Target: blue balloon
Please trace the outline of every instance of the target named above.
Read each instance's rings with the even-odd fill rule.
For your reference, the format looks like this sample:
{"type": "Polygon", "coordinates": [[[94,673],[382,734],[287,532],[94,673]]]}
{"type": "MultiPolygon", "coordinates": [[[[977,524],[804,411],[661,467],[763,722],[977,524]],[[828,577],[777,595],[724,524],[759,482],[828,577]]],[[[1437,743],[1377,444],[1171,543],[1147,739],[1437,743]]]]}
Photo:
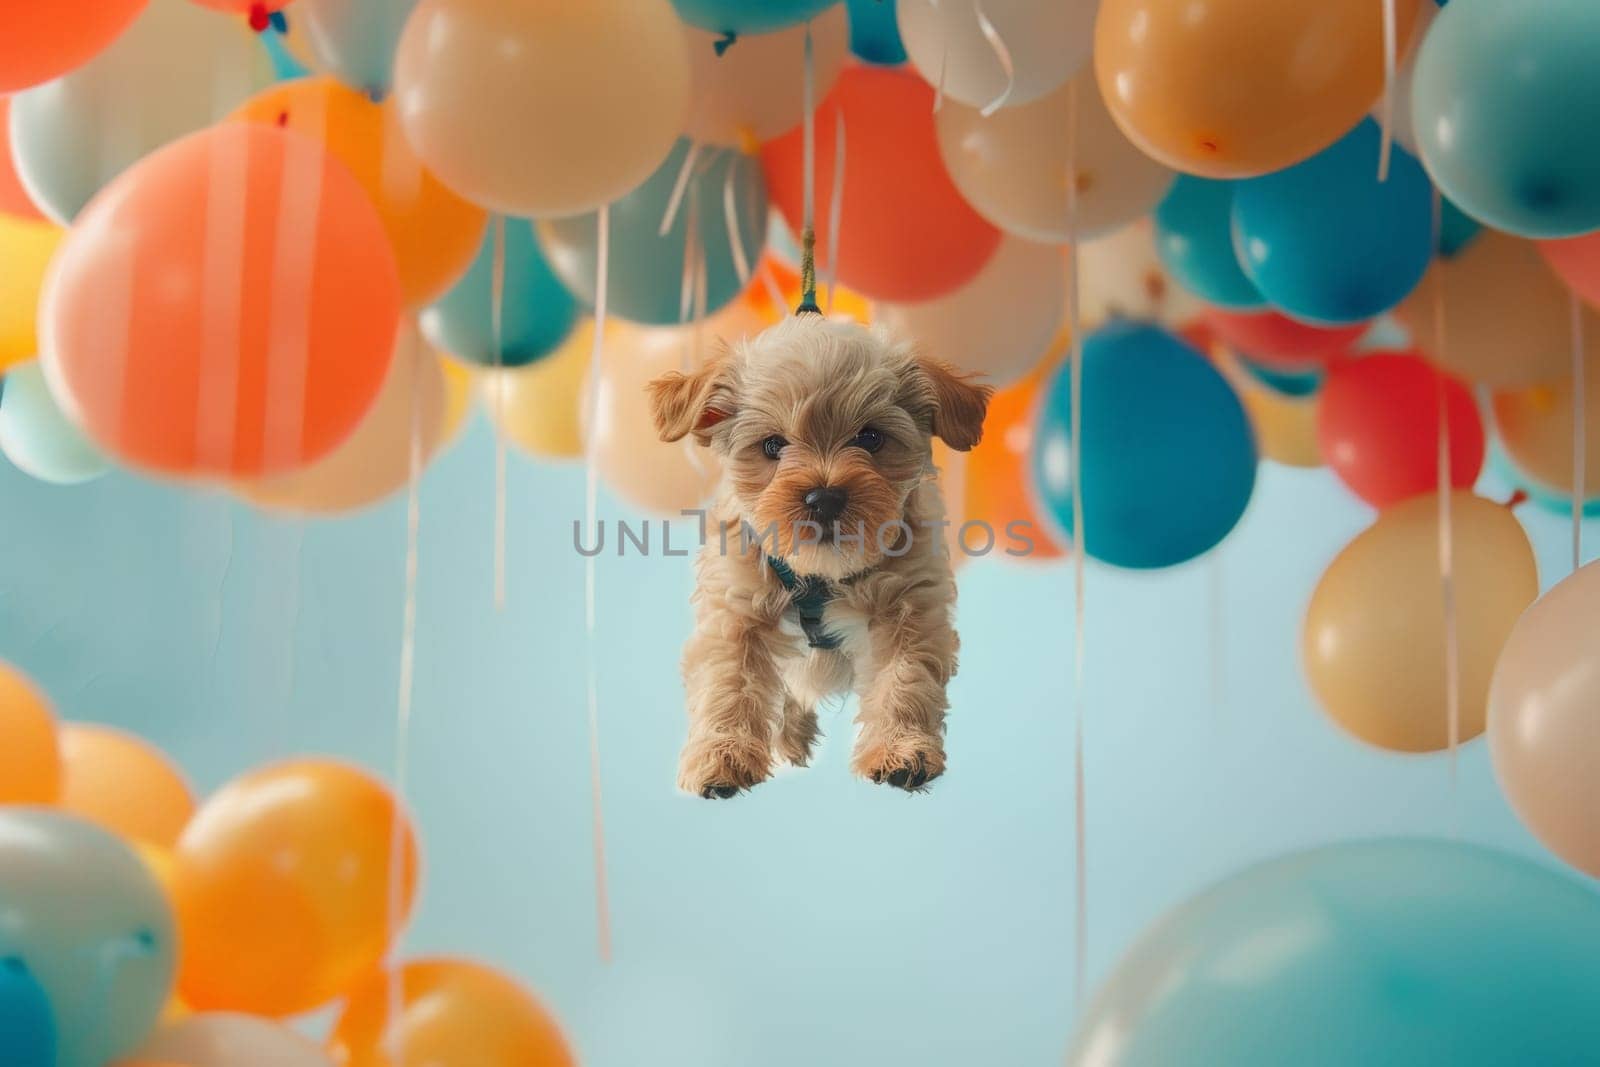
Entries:
{"type": "Polygon", "coordinates": [[[702,29],[714,32],[753,33],[769,32],[810,20],[839,0],[672,0],[682,20],[702,29]]]}
{"type": "Polygon", "coordinates": [[[1595,58],[1595,43],[1600,40],[1600,5],[1590,0],[1541,0],[1537,3],[1507,3],[1502,0],[1458,0],[1441,10],[1423,41],[1414,67],[1412,108],[1418,146],[1432,179],[1463,211],[1489,225],[1524,237],[1547,238],[1571,236],[1600,228],[1600,65],[1595,58]]]}
{"type": "MultiPolygon", "coordinates": [[[[754,269],[763,253],[768,225],[768,199],[759,159],[739,151],[680,139],[656,172],[636,190],[610,205],[610,239],[607,286],[608,311],[620,318],[649,325],[676,325],[688,319],[684,305],[686,254],[691,218],[696,222],[696,243],[705,261],[705,311],[714,312],[734,300],[746,285],[733,252],[735,232],[746,272],[754,269]],[[687,184],[665,237],[660,231],[690,151],[696,152],[687,184]],[[735,227],[730,229],[726,204],[731,194],[735,227]]],[[[592,304],[596,295],[597,215],[589,214],[541,221],[540,238],[556,274],[579,297],[592,304]]]]}
{"type": "Polygon", "coordinates": [[[1482,230],[1482,225],[1464,213],[1446,197],[1440,196],[1440,223],[1437,244],[1438,253],[1448,259],[1465,250],[1482,230]]]}
{"type": "Polygon", "coordinates": [[[38,361],[31,361],[10,369],[0,381],[0,450],[15,466],[39,480],[62,485],[78,484],[100,477],[110,469],[110,462],[63,413],[48,388],[38,361]]]}
{"type": "MultiPolygon", "coordinates": [[[[1219,543],[1240,519],[1251,496],[1257,469],[1257,452],[1250,424],[1235,392],[1211,363],[1186,343],[1156,326],[1123,321],[1104,326],[1086,338],[1082,352],[1082,491],[1087,555],[1117,566],[1144,569],[1172,566],[1196,557],[1219,543]]],[[[1070,421],[1071,383],[1069,368],[1063,366],[1048,387],[1041,406],[1032,464],[1041,502],[1070,537],[1072,530],[1072,440],[1070,421]]]]}
{"type": "Polygon", "coordinates": [[[1326,372],[1319,367],[1304,371],[1286,371],[1275,368],[1270,365],[1236,354],[1235,359],[1255,380],[1279,395],[1290,397],[1305,397],[1315,394],[1322,386],[1326,372]]]}
{"type": "Polygon", "coordinates": [[[8,1067],[56,1067],[57,1042],[54,1023],[48,999],[20,956],[0,956],[0,1050],[8,1067]]]}
{"type": "Polygon", "coordinates": [[[51,1004],[59,1048],[55,1067],[99,1067],[131,1052],[147,1036],[169,998],[175,970],[176,934],[172,908],[142,860],[122,841],[99,827],[52,809],[0,806],[0,958],[21,958],[51,1004]]]}
{"type": "Polygon", "coordinates": [[[482,247],[467,272],[443,297],[422,312],[421,325],[428,342],[459,359],[483,365],[524,366],[553,352],[574,328],[582,313],[581,305],[557,277],[537,239],[532,222],[521,218],[506,218],[505,223],[500,353],[497,361],[492,312],[495,224],[489,225],[482,247]]]}
{"type": "Polygon", "coordinates": [[[1573,878],[1509,855],[1473,845],[1431,840],[1383,840],[1326,846],[1255,866],[1200,894],[1154,925],[1124,958],[1085,1014],[1068,1061],[1076,1067],[1355,1067],[1491,1067],[1593,1063],[1600,1042],[1600,896],[1573,878]]]}
{"type": "Polygon", "coordinates": [[[1159,258],[1176,281],[1187,290],[1210,303],[1233,310],[1253,310],[1265,307],[1266,300],[1246,275],[1235,253],[1231,228],[1231,212],[1235,183],[1180,174],[1154,213],[1156,247],[1159,258]]]}
{"type": "Polygon", "coordinates": [[[895,0],[846,0],[850,25],[850,46],[854,55],[865,62],[881,65],[899,65],[905,63],[908,57],[899,33],[895,0]]]}
{"type": "Polygon", "coordinates": [[[1364,119],[1354,130],[1322,152],[1293,167],[1236,185],[1232,213],[1235,250],[1246,273],[1269,302],[1293,317],[1319,324],[1334,325],[1364,321],[1399,304],[1420,282],[1433,254],[1432,189],[1418,161],[1397,146],[1393,148],[1387,181],[1379,182],[1376,172],[1381,135],[1376,123],[1364,119]]]}
{"type": "Polygon", "coordinates": [[[306,37],[321,66],[346,84],[365,92],[374,99],[383,99],[392,87],[394,61],[403,27],[419,0],[298,0],[287,17],[305,21],[306,37]]]}

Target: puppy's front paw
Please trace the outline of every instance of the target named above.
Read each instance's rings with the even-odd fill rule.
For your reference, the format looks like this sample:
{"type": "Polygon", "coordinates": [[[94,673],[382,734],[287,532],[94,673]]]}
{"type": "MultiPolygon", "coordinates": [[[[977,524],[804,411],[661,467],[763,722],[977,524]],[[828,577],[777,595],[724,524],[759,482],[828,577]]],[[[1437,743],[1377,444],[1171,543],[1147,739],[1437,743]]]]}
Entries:
{"type": "Polygon", "coordinates": [[[852,769],[854,773],[875,783],[886,784],[911,792],[920,790],[945,772],[945,760],[942,739],[934,735],[907,732],[881,737],[872,737],[864,733],[852,758],[852,769]]]}
{"type": "Polygon", "coordinates": [[[692,736],[681,753],[678,784],[680,789],[706,799],[727,799],[767,779],[771,773],[771,747],[766,741],[748,736],[723,734],[692,736]]]}

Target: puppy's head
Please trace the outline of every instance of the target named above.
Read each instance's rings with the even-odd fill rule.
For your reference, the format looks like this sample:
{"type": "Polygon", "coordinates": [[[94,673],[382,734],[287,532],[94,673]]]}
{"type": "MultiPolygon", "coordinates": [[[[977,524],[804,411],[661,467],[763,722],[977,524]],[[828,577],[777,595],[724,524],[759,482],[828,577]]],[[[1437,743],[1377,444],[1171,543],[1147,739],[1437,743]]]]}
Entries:
{"type": "MultiPolygon", "coordinates": [[[[966,451],[979,442],[990,390],[892,340],[886,332],[809,315],[792,317],[717,354],[697,373],[665,375],[650,384],[656,426],[663,440],[674,441],[691,434],[724,457],[725,479],[744,521],[763,539],[763,547],[787,558],[798,573],[840,578],[874,565],[888,553],[900,554],[906,532],[900,525],[909,496],[930,468],[930,437],[937,435],[953,448],[966,451]]],[[[936,531],[912,528],[910,537],[938,536],[936,531]]]]}

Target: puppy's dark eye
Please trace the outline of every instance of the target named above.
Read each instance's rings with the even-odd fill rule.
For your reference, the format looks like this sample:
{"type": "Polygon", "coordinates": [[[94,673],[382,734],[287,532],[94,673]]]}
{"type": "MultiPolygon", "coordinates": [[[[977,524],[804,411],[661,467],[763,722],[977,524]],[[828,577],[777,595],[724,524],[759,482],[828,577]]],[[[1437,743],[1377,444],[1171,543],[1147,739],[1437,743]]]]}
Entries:
{"type": "Polygon", "coordinates": [[[880,450],[884,443],[884,435],[873,427],[865,427],[851,440],[850,445],[860,448],[870,453],[875,453],[880,450]]]}
{"type": "Polygon", "coordinates": [[[783,449],[788,443],[781,435],[773,435],[764,439],[761,446],[764,454],[771,459],[778,459],[783,449]]]}

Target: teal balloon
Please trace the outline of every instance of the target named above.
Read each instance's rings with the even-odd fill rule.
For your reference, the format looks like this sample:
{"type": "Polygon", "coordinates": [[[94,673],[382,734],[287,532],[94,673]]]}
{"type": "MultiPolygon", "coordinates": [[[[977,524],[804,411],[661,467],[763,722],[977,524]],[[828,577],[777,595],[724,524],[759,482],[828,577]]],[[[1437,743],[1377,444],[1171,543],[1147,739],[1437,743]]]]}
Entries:
{"type": "Polygon", "coordinates": [[[64,485],[79,484],[100,477],[110,469],[111,463],[63,413],[50,392],[38,361],[31,361],[9,369],[0,385],[0,451],[18,468],[41,481],[64,485]]]}
{"type": "MultiPolygon", "coordinates": [[[[695,242],[705,259],[705,309],[709,314],[732,302],[747,285],[733,251],[736,238],[747,271],[756,268],[766,242],[769,202],[759,159],[733,149],[699,145],[685,190],[666,236],[659,232],[692,145],[681,138],[663,164],[642,186],[610,206],[610,238],[607,289],[608,312],[620,318],[649,325],[675,325],[687,320],[684,304],[687,247],[692,219],[695,223],[695,242]],[[730,229],[726,204],[731,195],[735,224],[730,229]]],[[[557,274],[570,289],[591,305],[596,298],[597,215],[589,214],[543,221],[539,236],[557,274]]]]}
{"type": "Polygon", "coordinates": [[[176,931],[169,903],[142,860],[125,843],[99,827],[52,809],[0,806],[0,957],[22,958],[51,1003],[59,1045],[57,1067],[97,1067],[131,1052],[151,1030],[169,997],[175,972],[176,931]]]}
{"type": "Polygon", "coordinates": [[[483,365],[524,366],[552,353],[575,327],[583,312],[580,304],[555,273],[528,219],[506,218],[504,236],[500,353],[496,355],[493,309],[496,223],[490,222],[483,244],[467,272],[443,297],[423,311],[420,324],[430,344],[462,360],[483,365]]]}
{"type": "Polygon", "coordinates": [[[1482,225],[1463,212],[1447,198],[1440,196],[1440,218],[1437,248],[1438,253],[1447,258],[1453,257],[1466,249],[1482,231],[1482,225]]]}
{"type": "Polygon", "coordinates": [[[57,1067],[57,1040],[50,1004],[43,991],[29,970],[25,960],[18,956],[0,956],[0,1051],[5,1055],[0,1061],[11,1067],[57,1067]]]}
{"type": "Polygon", "coordinates": [[[1490,226],[1529,238],[1559,238],[1600,229],[1600,69],[1594,49],[1600,38],[1600,5],[1590,0],[1540,0],[1536,3],[1508,3],[1503,0],[1455,0],[1437,15],[1417,54],[1412,85],[1413,120],[1419,150],[1434,181],[1463,211],[1490,226]]]}
{"type": "Polygon", "coordinates": [[[722,33],[755,33],[770,32],[810,20],[839,0],[672,0],[677,11],[684,21],[705,30],[722,33]]]}
{"type": "Polygon", "coordinates": [[[1504,853],[1458,842],[1402,839],[1339,844],[1293,855],[1252,867],[1188,901],[1148,930],[1112,973],[1080,1023],[1068,1062],[1075,1067],[1372,1067],[1574,1065],[1596,1062],[1600,1038],[1600,895],[1574,878],[1504,853]]]}
{"type": "Polygon", "coordinates": [[[854,55],[865,62],[880,65],[899,65],[905,63],[908,57],[899,32],[895,0],[846,0],[850,27],[850,46],[854,55]]]}
{"type": "Polygon", "coordinates": [[[320,66],[346,84],[365,92],[374,99],[386,97],[392,85],[394,60],[403,28],[418,0],[297,0],[286,17],[302,21],[306,31],[306,38],[320,66]]]}
{"type": "Polygon", "coordinates": [[[1286,371],[1241,355],[1235,355],[1237,362],[1258,382],[1281,396],[1300,398],[1313,395],[1320,389],[1325,377],[1325,371],[1320,365],[1304,371],[1286,371]]]}
{"type": "Polygon", "coordinates": [[[1270,303],[1292,317],[1327,326],[1365,321],[1399,304],[1420,282],[1433,256],[1432,188],[1419,163],[1399,146],[1393,146],[1387,181],[1377,180],[1381,133],[1369,118],[1328,148],[1294,167],[1237,184],[1231,212],[1235,250],[1248,276],[1270,303]]]}
{"type": "Polygon", "coordinates": [[[1254,310],[1266,307],[1266,300],[1246,275],[1236,256],[1231,231],[1231,213],[1235,183],[1180,175],[1154,212],[1156,251],[1165,268],[1182,287],[1211,304],[1233,310],[1254,310]]]}
{"type": "MultiPolygon", "coordinates": [[[[1085,550],[1090,557],[1124,568],[1147,569],[1173,566],[1198,556],[1219,543],[1240,520],[1254,488],[1258,457],[1251,426],[1236,394],[1212,363],[1182,340],[1151,324],[1122,321],[1106,325],[1084,339],[1081,356],[1083,398],[1081,467],[1085,550]]],[[[1073,532],[1071,400],[1071,369],[1064,366],[1050,383],[1042,401],[1031,461],[1039,501],[1070,539],[1073,532]]]]}
{"type": "Polygon", "coordinates": [[[288,49],[283,35],[275,32],[263,32],[260,36],[273,68],[274,77],[280,82],[308,76],[312,74],[288,49]]]}

